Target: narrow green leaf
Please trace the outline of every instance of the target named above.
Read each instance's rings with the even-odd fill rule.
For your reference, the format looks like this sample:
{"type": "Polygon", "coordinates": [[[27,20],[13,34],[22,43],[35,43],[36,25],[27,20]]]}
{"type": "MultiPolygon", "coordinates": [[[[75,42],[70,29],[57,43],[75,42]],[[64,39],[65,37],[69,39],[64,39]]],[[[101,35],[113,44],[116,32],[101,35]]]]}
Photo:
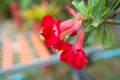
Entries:
{"type": "Polygon", "coordinates": [[[96,36],[97,34],[96,39],[96,44],[100,44],[102,37],[102,28],[103,27],[99,26],[96,31],[97,32],[96,36]]]}
{"type": "Polygon", "coordinates": [[[102,10],[105,6],[106,0],[98,0],[97,4],[94,6],[94,11],[93,9],[94,13],[93,11],[95,17],[98,18],[100,15],[102,11],[102,10]]]}
{"type": "Polygon", "coordinates": [[[95,27],[98,27],[99,23],[100,23],[99,18],[94,18],[92,21],[91,25],[95,27]]]}
{"type": "Polygon", "coordinates": [[[80,12],[81,10],[78,3],[80,3],[78,1],[74,0],[72,2],[72,3],[75,8],[80,12]]]}
{"type": "Polygon", "coordinates": [[[88,13],[86,14],[88,14],[87,18],[91,18],[92,16],[92,12],[93,6],[90,6],[88,9],[88,13]]]}
{"type": "Polygon", "coordinates": [[[98,0],[88,0],[87,9],[88,7],[88,13],[86,14],[88,14],[87,18],[90,18],[95,16],[92,14],[95,14],[94,8],[98,0]]]}
{"type": "Polygon", "coordinates": [[[104,26],[104,31],[103,35],[104,33],[102,40],[102,44],[104,48],[106,48],[110,47],[112,43],[113,37],[110,32],[111,32],[111,30],[109,26],[104,26]]]}
{"type": "Polygon", "coordinates": [[[88,11],[88,10],[86,6],[85,5],[84,1],[80,1],[82,2],[78,3],[79,5],[80,11],[83,15],[87,17],[88,13],[87,15],[88,11]]]}
{"type": "Polygon", "coordinates": [[[89,8],[93,5],[92,2],[94,0],[88,0],[88,3],[87,7],[89,8]]]}
{"type": "Polygon", "coordinates": [[[107,26],[107,30],[109,35],[110,41],[109,48],[112,44],[114,36],[111,32],[111,30],[109,26],[107,26]]]}
{"type": "Polygon", "coordinates": [[[86,25],[84,31],[87,32],[88,32],[94,29],[94,28],[90,23],[86,25]]]}
{"type": "Polygon", "coordinates": [[[85,33],[83,46],[84,48],[86,46],[88,39],[92,33],[94,31],[85,33]]]}
{"type": "Polygon", "coordinates": [[[110,9],[107,7],[105,7],[102,11],[102,13],[100,17],[102,17],[106,15],[109,11],[110,9]]]}
{"type": "Polygon", "coordinates": [[[105,48],[107,48],[110,42],[108,41],[110,40],[108,35],[110,34],[107,34],[106,27],[105,26],[104,31],[103,35],[104,33],[102,40],[102,46],[105,48]]]}
{"type": "Polygon", "coordinates": [[[107,25],[106,28],[107,33],[109,34],[111,31],[110,26],[107,25]]]}
{"type": "Polygon", "coordinates": [[[94,6],[98,1],[99,0],[92,0],[92,5],[94,6]]]}
{"type": "Polygon", "coordinates": [[[114,37],[114,34],[111,34],[110,37],[110,44],[112,45],[114,37]]]}
{"type": "Polygon", "coordinates": [[[106,17],[109,17],[110,15],[114,10],[120,2],[120,0],[114,0],[114,1],[111,7],[109,12],[106,17]]]}

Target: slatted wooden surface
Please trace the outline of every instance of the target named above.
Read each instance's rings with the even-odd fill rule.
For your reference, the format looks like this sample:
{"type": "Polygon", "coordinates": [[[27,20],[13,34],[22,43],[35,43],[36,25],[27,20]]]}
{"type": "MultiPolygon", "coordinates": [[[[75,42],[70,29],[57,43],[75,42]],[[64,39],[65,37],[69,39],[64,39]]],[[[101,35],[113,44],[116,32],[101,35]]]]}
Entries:
{"type": "Polygon", "coordinates": [[[30,36],[34,46],[37,52],[39,57],[42,59],[48,59],[50,56],[48,51],[44,49],[46,49],[46,48],[42,41],[40,41],[40,40],[37,36],[37,34],[36,36],[33,32],[30,36]]]}
{"type": "Polygon", "coordinates": [[[2,39],[1,51],[0,52],[1,57],[0,59],[1,63],[0,70],[6,70],[11,68],[14,67],[15,64],[27,65],[28,64],[32,63],[33,60],[37,59],[44,60],[49,59],[51,55],[50,54],[50,53],[44,44],[40,39],[35,33],[32,33],[29,35],[29,39],[26,39],[26,36],[22,34],[17,35],[14,37],[16,41],[16,42],[11,39],[13,38],[9,37],[2,39]],[[14,63],[16,58],[14,58],[15,56],[13,55],[17,54],[17,57],[21,60],[17,62],[16,63],[14,63]],[[13,48],[13,44],[15,43],[17,44],[16,48],[13,48]],[[32,47],[35,53],[32,53],[30,47],[32,47]],[[34,58],[36,57],[33,57],[33,54],[37,55],[39,57],[34,58]],[[15,50],[13,49],[18,49],[17,52],[18,53],[14,53],[15,50]],[[31,44],[28,43],[31,42],[31,44]]]}
{"type": "Polygon", "coordinates": [[[32,57],[31,53],[29,49],[29,47],[26,41],[24,36],[22,35],[18,35],[17,37],[17,41],[19,49],[19,51],[20,59],[23,64],[27,64],[31,62],[32,61],[32,57]]]}
{"type": "Polygon", "coordinates": [[[12,49],[11,44],[12,46],[11,39],[9,38],[4,38],[3,41],[4,41],[2,47],[2,56],[1,54],[2,58],[2,61],[1,59],[2,63],[2,69],[7,69],[12,67],[13,65],[13,58],[12,49]]]}

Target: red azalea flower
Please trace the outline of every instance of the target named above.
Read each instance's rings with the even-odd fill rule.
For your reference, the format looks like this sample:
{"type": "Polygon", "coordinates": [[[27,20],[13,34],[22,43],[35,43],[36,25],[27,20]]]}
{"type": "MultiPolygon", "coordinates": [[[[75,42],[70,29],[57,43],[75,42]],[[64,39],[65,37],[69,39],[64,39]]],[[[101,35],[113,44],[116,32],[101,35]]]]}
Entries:
{"type": "Polygon", "coordinates": [[[48,15],[44,16],[42,21],[41,22],[42,27],[43,25],[43,29],[41,34],[44,36],[46,45],[49,46],[53,46],[58,43],[58,41],[60,37],[61,36],[59,36],[61,32],[60,31],[60,25],[61,21],[59,20],[55,21],[51,15],[48,15]]]}
{"type": "Polygon", "coordinates": [[[88,64],[87,58],[83,49],[76,49],[72,48],[71,50],[64,50],[60,56],[60,60],[66,62],[67,64],[72,66],[77,69],[82,69],[82,67],[86,65],[87,64],[88,64]]]}
{"type": "MultiPolygon", "coordinates": [[[[43,29],[41,34],[44,36],[46,45],[49,46],[51,46],[55,48],[56,49],[61,50],[63,51],[60,56],[60,60],[66,62],[67,64],[72,66],[77,69],[80,69],[88,63],[84,50],[83,51],[82,46],[84,38],[84,34],[83,30],[81,30],[76,41],[75,45],[65,42],[63,41],[65,40],[61,40],[60,37],[61,31],[59,30],[63,30],[59,28],[61,28],[60,22],[62,21],[57,20],[59,21],[56,21],[52,18],[53,17],[48,15],[44,17],[41,23],[43,25],[43,29]]],[[[73,25],[71,29],[72,29],[71,34],[75,33],[78,29],[79,28],[79,24],[77,21],[77,23],[73,25]]],[[[66,20],[67,24],[68,24],[69,21],[72,21],[72,19],[67,22],[66,20]]],[[[64,24],[64,25],[68,26],[65,24],[64,24]]],[[[70,11],[72,11],[71,9],[70,11]]],[[[72,24],[71,22],[70,24],[72,24]]]]}
{"type": "Polygon", "coordinates": [[[84,37],[84,32],[82,31],[81,30],[76,41],[76,44],[71,47],[71,44],[70,47],[68,46],[65,47],[69,47],[69,49],[63,49],[63,51],[61,55],[60,56],[60,60],[66,62],[67,64],[72,66],[77,69],[80,69],[88,63],[87,58],[83,49],[82,50],[82,45],[84,37]]]}

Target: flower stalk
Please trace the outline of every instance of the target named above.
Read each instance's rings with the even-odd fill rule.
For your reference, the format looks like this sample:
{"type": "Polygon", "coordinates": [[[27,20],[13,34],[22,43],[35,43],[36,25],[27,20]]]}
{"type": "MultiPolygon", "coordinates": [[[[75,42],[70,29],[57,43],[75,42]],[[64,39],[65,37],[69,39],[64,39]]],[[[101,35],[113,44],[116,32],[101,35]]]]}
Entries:
{"type": "Polygon", "coordinates": [[[109,20],[104,20],[103,23],[105,23],[115,25],[120,25],[120,21],[116,20],[108,19],[109,20]]]}

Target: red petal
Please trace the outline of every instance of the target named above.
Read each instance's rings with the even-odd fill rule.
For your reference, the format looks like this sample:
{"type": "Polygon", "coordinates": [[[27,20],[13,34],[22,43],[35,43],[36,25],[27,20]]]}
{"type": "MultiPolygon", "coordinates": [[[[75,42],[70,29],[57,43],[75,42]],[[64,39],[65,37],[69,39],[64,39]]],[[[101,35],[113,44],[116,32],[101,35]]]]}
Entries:
{"type": "Polygon", "coordinates": [[[74,63],[74,67],[77,69],[81,69],[83,67],[88,64],[88,63],[85,53],[82,49],[79,49],[75,52],[77,52],[76,55],[76,59],[74,63]]]}
{"type": "Polygon", "coordinates": [[[77,32],[80,27],[81,24],[78,22],[72,27],[72,29],[70,33],[71,37],[72,36],[76,35],[77,32]]]}
{"type": "Polygon", "coordinates": [[[61,21],[60,28],[61,32],[63,32],[72,28],[74,24],[74,19],[70,19],[66,20],[62,22],[61,21]]]}
{"type": "Polygon", "coordinates": [[[56,45],[58,41],[56,36],[54,35],[52,35],[52,36],[46,39],[45,40],[46,45],[48,46],[52,46],[56,45]]]}
{"type": "Polygon", "coordinates": [[[73,66],[75,58],[75,55],[73,50],[70,50],[69,53],[70,54],[69,57],[66,62],[67,64],[73,66]]]}
{"type": "Polygon", "coordinates": [[[75,44],[75,49],[81,49],[82,47],[82,45],[84,41],[84,31],[81,30],[78,35],[78,37],[75,44]]]}
{"type": "Polygon", "coordinates": [[[67,64],[72,66],[76,69],[78,70],[83,68],[81,67],[84,67],[87,63],[88,65],[88,63],[85,53],[82,49],[75,49],[77,50],[70,49],[72,50],[67,50],[63,51],[61,55],[60,56],[60,60],[66,62],[67,64]]]}
{"type": "Polygon", "coordinates": [[[69,43],[64,41],[65,40],[59,40],[58,43],[53,47],[59,50],[71,50],[73,47],[73,45],[69,43]]]}
{"type": "Polygon", "coordinates": [[[81,62],[82,64],[81,60],[82,62],[81,58],[82,59],[80,55],[81,54],[75,54],[75,58],[74,62],[73,67],[77,69],[81,69],[82,67],[81,62]]]}
{"type": "Polygon", "coordinates": [[[84,66],[88,64],[88,61],[84,51],[81,49],[82,51],[81,50],[82,60],[82,66],[84,66]]]}
{"type": "Polygon", "coordinates": [[[55,22],[52,16],[51,15],[47,15],[45,16],[44,16],[41,22],[41,25],[45,27],[54,27],[55,22]]]}
{"type": "Polygon", "coordinates": [[[41,34],[44,36],[46,45],[49,46],[55,46],[53,45],[57,44],[58,41],[58,37],[56,36],[54,32],[55,32],[52,28],[48,27],[44,28],[41,34]]]}
{"type": "Polygon", "coordinates": [[[60,56],[60,60],[66,62],[68,60],[69,56],[70,55],[69,50],[66,50],[62,52],[60,56]]]}
{"type": "Polygon", "coordinates": [[[61,32],[60,27],[61,20],[57,20],[53,28],[55,31],[56,36],[60,36],[61,32]]]}

